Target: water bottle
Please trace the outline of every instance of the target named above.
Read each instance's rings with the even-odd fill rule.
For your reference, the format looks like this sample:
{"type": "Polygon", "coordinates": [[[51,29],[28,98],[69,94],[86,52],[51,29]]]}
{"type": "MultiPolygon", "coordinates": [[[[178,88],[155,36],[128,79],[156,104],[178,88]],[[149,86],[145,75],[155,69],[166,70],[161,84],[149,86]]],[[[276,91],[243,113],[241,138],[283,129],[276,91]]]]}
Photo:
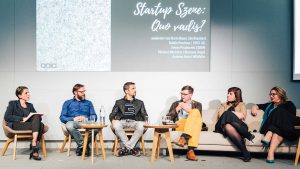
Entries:
{"type": "Polygon", "coordinates": [[[99,117],[100,123],[100,124],[105,125],[105,110],[103,104],[100,109],[99,117]]]}

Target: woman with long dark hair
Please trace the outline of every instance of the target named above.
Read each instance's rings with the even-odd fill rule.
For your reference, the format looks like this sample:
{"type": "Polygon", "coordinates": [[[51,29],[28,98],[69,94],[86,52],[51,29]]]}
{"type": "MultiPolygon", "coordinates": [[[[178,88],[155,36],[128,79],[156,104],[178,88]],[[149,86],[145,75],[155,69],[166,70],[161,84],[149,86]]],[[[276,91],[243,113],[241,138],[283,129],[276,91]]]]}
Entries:
{"type": "Polygon", "coordinates": [[[224,137],[228,137],[237,148],[242,152],[243,156],[243,161],[247,162],[251,160],[251,158],[250,154],[247,149],[244,141],[244,137],[251,141],[253,140],[255,136],[251,134],[248,130],[248,126],[244,122],[245,119],[247,114],[245,105],[243,102],[241,89],[237,87],[232,87],[228,89],[227,96],[227,102],[222,104],[221,105],[218,111],[218,120],[215,126],[215,131],[224,135],[224,137]]]}
{"type": "Polygon", "coordinates": [[[32,130],[32,141],[30,145],[30,147],[32,150],[30,154],[30,159],[32,158],[35,160],[41,160],[41,156],[40,158],[39,155],[38,150],[39,152],[38,144],[41,139],[42,135],[44,131],[44,125],[41,121],[41,115],[39,114],[34,115],[36,111],[31,103],[28,103],[30,96],[28,88],[25,86],[20,86],[16,89],[15,93],[18,98],[18,100],[16,100],[10,101],[4,116],[5,121],[7,122],[9,127],[15,130],[32,130]],[[31,115],[32,112],[33,115],[31,115]]]}

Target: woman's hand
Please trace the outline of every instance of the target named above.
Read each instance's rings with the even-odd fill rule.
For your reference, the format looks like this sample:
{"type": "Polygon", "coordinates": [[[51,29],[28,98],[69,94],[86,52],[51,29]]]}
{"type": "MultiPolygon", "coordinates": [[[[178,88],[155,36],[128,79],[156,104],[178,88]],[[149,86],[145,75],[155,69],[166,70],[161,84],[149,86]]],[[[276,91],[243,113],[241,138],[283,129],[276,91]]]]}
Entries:
{"type": "Polygon", "coordinates": [[[243,113],[235,112],[233,110],[233,112],[240,120],[244,120],[245,118],[244,114],[243,113]]]}
{"type": "Polygon", "coordinates": [[[255,106],[252,106],[251,113],[252,116],[256,116],[257,114],[257,112],[259,109],[257,105],[253,105],[255,106]]]}

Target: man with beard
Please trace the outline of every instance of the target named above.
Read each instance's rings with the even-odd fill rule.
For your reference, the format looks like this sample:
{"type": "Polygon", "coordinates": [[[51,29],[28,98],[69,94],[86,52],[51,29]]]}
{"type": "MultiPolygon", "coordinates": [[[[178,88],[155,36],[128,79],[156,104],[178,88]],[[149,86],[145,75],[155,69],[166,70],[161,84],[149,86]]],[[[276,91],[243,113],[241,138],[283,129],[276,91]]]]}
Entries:
{"type": "Polygon", "coordinates": [[[143,135],[146,116],[148,116],[144,105],[143,101],[139,100],[135,98],[136,94],[136,90],[135,83],[131,82],[126,82],[123,86],[123,90],[125,94],[124,98],[120,99],[116,101],[111,113],[109,117],[112,124],[112,127],[115,131],[115,133],[120,139],[122,143],[122,147],[118,151],[118,157],[130,154],[136,156],[140,156],[140,149],[135,147],[136,144],[142,135],[143,135]],[[129,140],[125,133],[124,128],[132,128],[135,130],[131,138],[129,140]]]}
{"type": "MultiPolygon", "coordinates": [[[[77,156],[81,156],[82,155],[83,145],[84,140],[83,137],[78,129],[81,129],[80,124],[84,122],[88,117],[94,116],[96,121],[98,119],[97,118],[93,105],[91,101],[85,99],[85,93],[86,91],[84,85],[80,84],[75,84],[72,91],[74,95],[73,99],[68,100],[64,102],[61,113],[60,118],[61,122],[65,124],[67,130],[71,135],[74,139],[77,144],[76,154],[77,156]]],[[[90,155],[90,149],[87,145],[87,150],[85,155],[88,156],[90,155]]],[[[89,144],[91,140],[91,132],[90,130],[88,141],[88,145],[90,145],[89,144]]]]}

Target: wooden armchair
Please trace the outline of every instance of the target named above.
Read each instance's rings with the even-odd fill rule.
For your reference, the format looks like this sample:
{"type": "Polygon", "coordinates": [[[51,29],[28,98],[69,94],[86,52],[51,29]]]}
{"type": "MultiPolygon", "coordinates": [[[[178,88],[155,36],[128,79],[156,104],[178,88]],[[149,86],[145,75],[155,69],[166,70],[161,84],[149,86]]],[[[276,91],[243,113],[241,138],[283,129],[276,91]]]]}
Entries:
{"type": "MultiPolygon", "coordinates": [[[[64,141],[60,149],[61,154],[63,152],[64,152],[65,145],[67,144],[67,156],[70,156],[70,152],[72,139],[71,135],[70,135],[65,126],[66,125],[62,123],[61,126],[63,133],[65,136],[64,141]]],[[[96,136],[94,141],[95,147],[95,151],[97,155],[99,154],[98,150],[98,146],[96,136]]],[[[84,137],[85,131],[84,129],[80,129],[79,132],[80,130],[81,135],[83,135],[84,137]]]]}
{"type": "MultiPolygon", "coordinates": [[[[8,147],[11,142],[14,142],[13,151],[13,160],[17,159],[16,158],[16,153],[17,143],[18,139],[32,139],[32,130],[14,130],[7,126],[7,123],[4,119],[2,125],[5,135],[7,136],[7,140],[2,150],[2,156],[4,156],[8,147]]],[[[45,159],[46,157],[46,148],[44,136],[43,134],[41,140],[43,155],[45,159]]],[[[46,124],[45,126],[44,132],[45,134],[48,130],[48,126],[46,124]]]]}
{"type": "MultiPolygon", "coordinates": [[[[117,150],[119,142],[119,139],[115,133],[115,131],[112,126],[112,125],[110,126],[112,131],[115,135],[114,143],[113,146],[112,151],[115,156],[117,156],[117,150]]],[[[142,135],[140,139],[142,152],[144,156],[146,155],[145,144],[144,139],[144,135],[142,135]]],[[[134,129],[128,128],[127,129],[126,127],[125,132],[127,136],[127,137],[131,137],[133,135],[134,131],[134,129]]],[[[145,128],[144,133],[147,131],[145,128]]]]}

